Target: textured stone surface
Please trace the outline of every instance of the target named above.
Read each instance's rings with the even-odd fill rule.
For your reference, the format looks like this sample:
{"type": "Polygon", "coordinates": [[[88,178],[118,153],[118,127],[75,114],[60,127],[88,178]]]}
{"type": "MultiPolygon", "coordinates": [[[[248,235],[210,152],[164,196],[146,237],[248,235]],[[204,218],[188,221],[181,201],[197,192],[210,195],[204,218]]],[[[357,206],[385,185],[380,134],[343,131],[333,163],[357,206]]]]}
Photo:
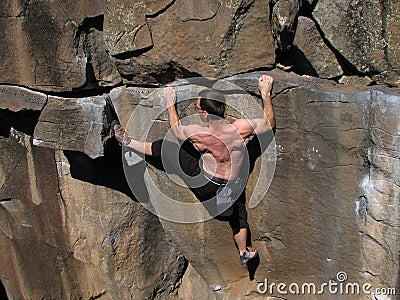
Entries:
{"type": "Polygon", "coordinates": [[[100,87],[117,85],[122,80],[118,72],[114,63],[106,50],[105,43],[103,39],[103,33],[97,27],[101,26],[102,18],[100,17],[95,17],[90,21],[84,22],[83,30],[78,29],[77,36],[75,39],[75,45],[78,49],[78,54],[86,58],[86,67],[85,71],[86,77],[86,81],[83,88],[88,89],[97,89],[100,87]]]}
{"type": "MultiPolygon", "coordinates": [[[[399,158],[400,90],[373,85],[371,80],[388,85],[399,86],[399,3],[395,1],[315,0],[299,1],[223,0],[192,1],[144,0],[130,2],[119,0],[77,1],[11,0],[0,2],[0,180],[0,279],[12,299],[177,299],[198,299],[200,294],[209,299],[278,299],[257,293],[257,284],[267,278],[269,283],[313,282],[326,283],[340,271],[348,273],[348,282],[369,283],[376,287],[399,287],[399,158]],[[246,73],[250,70],[270,68],[283,57],[275,56],[275,49],[294,61],[293,48],[298,48],[313,72],[292,68],[302,74],[338,79],[343,84],[277,71],[271,72],[275,79],[273,94],[277,125],[277,154],[264,160],[276,159],[277,164],[272,185],[260,204],[248,210],[253,243],[260,252],[260,263],[251,282],[252,270],[240,267],[228,224],[213,219],[198,224],[180,224],[159,219],[137,202],[159,200],[148,179],[153,180],[164,193],[184,202],[199,203],[186,188],[172,184],[164,173],[151,166],[145,174],[143,162],[124,174],[121,150],[115,141],[107,139],[110,120],[116,115],[136,138],[145,139],[149,123],[153,123],[147,136],[148,141],[163,137],[169,128],[160,84],[199,75],[218,77],[241,74],[228,79],[258,97],[257,80],[260,73],[246,73]],[[133,194],[124,175],[134,176],[133,194]]],[[[227,103],[240,103],[240,111],[228,110],[229,121],[253,107],[234,90],[227,103]]],[[[178,98],[194,98],[199,89],[193,83],[182,80],[176,83],[178,98]]],[[[258,159],[246,190],[249,198],[259,193],[256,184],[263,159],[258,159]]],[[[195,113],[194,103],[182,102],[177,105],[181,118],[195,113]]],[[[292,299],[292,295],[277,295],[275,287],[275,296],[292,299]]],[[[357,294],[353,299],[371,299],[357,294]]]]}
{"type": "Polygon", "coordinates": [[[80,151],[92,158],[98,157],[104,155],[103,140],[104,134],[102,135],[104,125],[103,123],[106,119],[106,101],[103,96],[99,96],[87,98],[69,99],[50,96],[48,101],[41,114],[34,132],[34,144],[46,147],[57,149],[80,151]]]}
{"type": "Polygon", "coordinates": [[[47,95],[38,92],[34,92],[28,89],[19,87],[11,86],[0,86],[0,109],[6,110],[7,109],[11,111],[15,112],[23,110],[33,110],[38,111],[42,110],[47,101],[47,95]]]}
{"type": "MultiPolygon", "coordinates": [[[[102,155],[96,148],[103,138],[102,128],[108,126],[107,118],[103,118],[105,111],[105,96],[71,99],[49,96],[36,125],[34,138],[42,137],[42,147],[31,137],[14,129],[8,138],[1,138],[2,143],[1,180],[0,223],[2,243],[8,251],[2,256],[2,278],[11,294],[34,298],[49,295],[121,297],[125,295],[142,298],[148,295],[174,295],[184,268],[183,254],[193,268],[182,282],[180,295],[189,295],[205,289],[211,297],[259,297],[256,283],[268,278],[269,282],[326,282],[340,271],[347,272],[350,281],[394,288],[397,283],[398,266],[396,254],[399,248],[398,214],[392,212],[399,204],[398,178],[399,144],[399,90],[380,87],[345,86],[311,78],[297,76],[277,70],[271,73],[275,79],[273,103],[276,111],[277,133],[276,169],[270,190],[255,208],[248,209],[253,243],[260,252],[260,265],[254,270],[241,268],[228,223],[212,219],[198,224],[180,224],[157,218],[133,200],[153,201],[158,198],[149,178],[166,194],[176,199],[197,203],[196,199],[187,189],[170,184],[164,172],[150,167],[146,176],[142,164],[131,169],[135,184],[145,190],[132,194],[123,174],[120,147],[109,142],[102,155]],[[49,286],[37,283],[32,276],[18,271],[25,266],[40,274],[47,270],[49,286]],[[44,264],[43,257],[24,255],[15,259],[15,253],[24,253],[25,249],[37,249],[32,253],[47,253],[44,264]],[[198,275],[205,282],[189,283],[198,275]],[[90,274],[99,274],[94,282],[90,274]],[[88,154],[95,154],[96,159],[89,159],[88,154]],[[50,148],[62,149],[55,152],[50,148]]],[[[146,138],[142,131],[148,129],[148,123],[154,123],[146,137],[150,140],[163,137],[169,128],[161,88],[118,87],[112,90],[109,96],[118,117],[137,138],[146,138]]],[[[259,72],[230,77],[229,81],[256,95],[259,72]]],[[[178,99],[193,99],[202,88],[184,80],[176,83],[178,99]]],[[[240,103],[240,113],[253,113],[241,94],[234,91],[228,97],[228,104],[240,103]]],[[[250,177],[247,189],[248,200],[255,194],[261,160],[259,159],[250,177]]],[[[181,117],[195,113],[193,102],[188,101],[177,104],[181,117]]],[[[28,103],[34,93],[24,90],[18,103],[28,103]]],[[[228,109],[229,120],[237,116],[238,112],[228,109]]]]}
{"type": "MultiPolygon", "coordinates": [[[[397,278],[387,275],[396,273],[397,265],[395,256],[388,259],[388,253],[397,253],[399,232],[397,227],[383,221],[378,222],[366,219],[374,209],[372,205],[398,205],[398,194],[390,182],[380,182],[388,188],[387,196],[366,196],[363,187],[366,172],[372,172],[366,164],[371,151],[368,140],[378,144],[384,141],[388,146],[395,161],[398,156],[398,116],[397,105],[399,94],[386,89],[368,89],[364,87],[346,87],[319,80],[306,79],[277,71],[272,73],[275,78],[274,101],[277,117],[277,167],[272,184],[263,201],[255,209],[249,209],[249,219],[252,230],[253,244],[259,249],[261,260],[254,279],[261,283],[266,277],[273,282],[308,282],[323,283],[341,271],[346,272],[350,279],[361,284],[367,282],[377,286],[395,286],[397,278]],[[383,235],[391,242],[381,243],[378,252],[374,252],[373,240],[383,235]],[[379,116],[380,125],[373,125],[375,116],[379,116]],[[378,276],[365,278],[365,271],[378,276]],[[381,135],[390,129],[395,131],[390,135],[381,135]],[[374,198],[364,205],[363,198],[374,198]],[[389,112],[383,117],[380,111],[385,109],[389,112]],[[367,263],[372,258],[375,263],[367,263]]],[[[258,295],[254,282],[242,279],[249,276],[249,272],[237,265],[237,255],[228,225],[215,219],[198,224],[179,224],[162,220],[164,229],[193,267],[211,287],[220,286],[223,291],[233,295],[258,295]]],[[[124,92],[125,97],[137,106],[141,98],[146,103],[141,109],[140,117],[125,121],[138,137],[139,131],[146,127],[145,123],[157,118],[162,108],[157,91],[152,89],[146,93],[144,89],[134,88],[124,92]]],[[[197,200],[188,191],[166,183],[170,180],[163,172],[152,169],[151,176],[162,192],[175,199],[183,199],[193,203],[197,200]]],[[[258,73],[234,77],[229,80],[251,92],[256,93],[258,73]]],[[[158,120],[156,128],[149,136],[149,140],[162,137],[168,128],[165,117],[158,120]]],[[[252,194],[257,180],[259,161],[250,178],[247,190],[249,199],[252,194]]],[[[154,198],[161,197],[150,187],[154,198]]],[[[178,87],[178,99],[183,87],[178,87]]],[[[116,110],[123,116],[127,112],[116,110]]],[[[379,154],[374,160],[386,156],[379,154]]],[[[181,110],[181,116],[188,114],[181,110]]]]}
{"type": "Polygon", "coordinates": [[[359,71],[365,73],[376,74],[375,78],[380,82],[385,82],[396,85],[399,85],[398,78],[399,70],[397,53],[399,48],[398,28],[399,20],[399,4],[396,0],[382,3],[376,0],[360,1],[342,0],[333,2],[323,0],[318,2],[313,14],[325,36],[333,46],[337,50],[359,71]]]}
{"type": "MultiPolygon", "coordinates": [[[[360,209],[364,204],[368,210],[368,214],[363,216],[364,220],[361,224],[362,244],[364,248],[370,250],[374,248],[378,256],[389,263],[385,265],[380,264],[374,257],[363,256],[364,269],[372,276],[379,273],[385,286],[398,286],[398,280],[388,275],[395,271],[398,261],[398,251],[400,244],[398,212],[400,192],[399,172],[400,168],[399,149],[400,138],[398,117],[400,112],[399,99],[399,94],[385,89],[377,89],[372,92],[370,123],[370,144],[368,148],[368,163],[370,167],[364,175],[361,185],[364,195],[358,201],[360,209]]],[[[372,277],[374,281],[379,281],[372,277]]]]}
{"type": "Polygon", "coordinates": [[[299,14],[300,2],[299,0],[279,0],[277,1],[269,1],[273,4],[272,15],[272,30],[276,46],[279,50],[284,52],[290,50],[296,33],[296,29],[297,19],[299,14]]]}
{"type": "Polygon", "coordinates": [[[129,52],[145,49],[153,46],[152,36],[147,23],[146,15],[155,15],[173,1],[169,0],[158,1],[150,0],[146,0],[136,1],[132,4],[122,0],[106,0],[105,19],[105,41],[111,55],[123,54],[129,52]]]}
{"type": "Polygon", "coordinates": [[[154,45],[149,51],[136,57],[117,62],[119,70],[126,82],[138,83],[143,82],[152,83],[173,81],[177,77],[199,74],[212,77],[222,76],[242,72],[256,68],[271,66],[275,58],[272,38],[268,24],[269,6],[261,1],[246,1],[240,2],[224,1],[218,6],[214,0],[209,0],[198,9],[196,5],[197,1],[175,1],[173,5],[161,14],[147,20],[150,28],[154,45]],[[256,41],[261,47],[252,48],[247,46],[256,41]],[[210,18],[201,18],[199,14],[210,15],[210,18]],[[206,5],[212,11],[204,12],[206,5]]]}
{"type": "Polygon", "coordinates": [[[88,1],[42,1],[38,0],[30,1],[22,1],[12,0],[0,5],[0,21],[1,27],[0,36],[3,42],[0,52],[1,83],[5,83],[25,85],[37,89],[55,91],[67,91],[84,86],[93,74],[89,74],[93,68],[100,85],[116,84],[121,79],[109,57],[105,52],[106,48],[102,43],[103,35],[99,37],[94,33],[96,26],[97,34],[102,28],[102,20],[93,22],[91,18],[103,14],[104,0],[88,1]],[[82,34],[82,31],[88,31],[92,28],[91,33],[82,34]]]}
{"type": "Polygon", "coordinates": [[[64,84],[68,87],[77,87],[85,84],[84,62],[82,57],[77,57],[74,52],[73,44],[74,32],[76,25],[61,8],[56,2],[38,1],[31,1],[24,4],[18,16],[12,15],[10,17],[1,19],[3,47],[0,55],[2,64],[1,67],[3,76],[1,81],[5,83],[22,84],[38,88],[47,86],[51,86],[51,89],[63,89],[64,84]],[[16,60],[15,57],[22,58],[16,60]]]}
{"type": "Polygon", "coordinates": [[[322,35],[319,39],[315,30],[307,39],[318,40],[315,56],[320,58],[320,67],[313,62],[318,70],[311,75],[331,78],[335,74],[341,75],[338,64],[347,66],[344,71],[348,76],[363,73],[371,76],[380,83],[398,86],[399,62],[399,41],[397,33],[399,28],[399,5],[396,1],[380,2],[376,0],[363,1],[338,0],[331,5],[330,1],[308,1],[286,0],[274,1],[248,0],[244,1],[212,0],[202,1],[140,0],[132,4],[123,0],[71,1],[22,1],[12,0],[0,4],[0,36],[3,42],[0,52],[1,83],[22,85],[46,91],[72,91],[85,89],[94,90],[106,86],[114,86],[120,83],[122,77],[125,83],[149,85],[170,82],[178,78],[200,75],[214,77],[223,77],[260,68],[270,68],[276,63],[275,48],[293,60],[298,59],[288,52],[292,47],[297,27],[299,14],[312,15],[322,35]],[[322,42],[327,44],[335,54],[336,60],[331,54],[327,55],[326,48],[322,42]]]}
{"type": "Polygon", "coordinates": [[[124,177],[121,166],[117,161],[110,163],[105,157],[101,160],[92,160],[80,153],[56,151],[32,145],[32,138],[21,133],[21,140],[0,138],[2,158],[0,168],[1,177],[0,202],[0,238],[1,242],[0,269],[0,279],[5,283],[10,299],[47,299],[51,298],[64,299],[90,298],[119,299],[163,299],[175,290],[178,280],[182,275],[184,260],[165,237],[158,219],[127,195],[127,189],[123,188],[124,177]]]}
{"type": "MultiPolygon", "coordinates": [[[[310,19],[300,16],[298,19],[296,34],[294,40],[294,44],[301,52],[304,55],[305,61],[301,62],[300,57],[296,64],[309,64],[312,70],[310,72],[319,77],[326,78],[338,77],[344,73],[335,56],[326,45],[320,35],[316,27],[316,24],[310,19]]],[[[306,67],[302,68],[306,70],[306,67]]]]}

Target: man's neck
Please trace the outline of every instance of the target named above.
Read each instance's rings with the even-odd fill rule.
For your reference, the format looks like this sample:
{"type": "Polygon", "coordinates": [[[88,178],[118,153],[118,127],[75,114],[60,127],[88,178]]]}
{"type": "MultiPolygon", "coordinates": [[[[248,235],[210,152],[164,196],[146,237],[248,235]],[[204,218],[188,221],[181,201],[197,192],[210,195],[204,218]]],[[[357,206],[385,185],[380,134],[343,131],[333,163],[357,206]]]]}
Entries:
{"type": "Polygon", "coordinates": [[[211,128],[217,128],[226,124],[226,120],[222,118],[218,118],[220,119],[209,119],[208,122],[208,127],[211,128]]]}

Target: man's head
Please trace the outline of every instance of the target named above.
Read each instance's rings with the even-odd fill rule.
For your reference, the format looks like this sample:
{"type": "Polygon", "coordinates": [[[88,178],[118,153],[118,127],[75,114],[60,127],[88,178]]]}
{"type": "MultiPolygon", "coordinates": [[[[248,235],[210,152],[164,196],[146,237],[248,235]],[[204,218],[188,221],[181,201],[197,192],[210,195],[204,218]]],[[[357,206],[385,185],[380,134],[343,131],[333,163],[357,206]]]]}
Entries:
{"type": "Polygon", "coordinates": [[[224,118],[225,109],[226,105],[226,101],[225,97],[222,92],[214,90],[202,90],[198,95],[196,106],[197,110],[201,112],[206,112],[209,118],[213,119],[220,118],[224,118]]]}

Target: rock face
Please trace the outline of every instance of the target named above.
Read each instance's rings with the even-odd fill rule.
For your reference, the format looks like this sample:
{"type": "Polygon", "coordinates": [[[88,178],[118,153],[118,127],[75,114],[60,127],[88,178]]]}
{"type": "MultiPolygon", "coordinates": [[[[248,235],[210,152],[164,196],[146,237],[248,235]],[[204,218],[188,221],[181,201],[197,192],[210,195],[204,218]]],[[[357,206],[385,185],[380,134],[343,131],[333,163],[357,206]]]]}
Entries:
{"type": "Polygon", "coordinates": [[[272,28],[274,36],[276,43],[276,47],[283,52],[287,52],[292,46],[296,31],[297,18],[299,17],[300,1],[298,0],[280,0],[276,1],[269,1],[273,4],[272,17],[272,28]]]}
{"type": "MultiPolygon", "coordinates": [[[[345,271],[350,281],[380,287],[396,287],[398,268],[396,253],[400,246],[397,214],[391,213],[388,208],[398,206],[398,158],[399,92],[385,88],[345,87],[325,81],[308,79],[276,71],[270,74],[275,78],[274,97],[277,124],[276,143],[276,169],[271,186],[262,201],[249,212],[253,244],[260,250],[260,264],[255,270],[246,270],[239,266],[229,227],[226,223],[212,219],[198,224],[180,224],[157,218],[137,203],[125,180],[118,147],[106,143],[105,156],[91,159],[80,149],[53,150],[48,148],[66,148],[70,143],[35,145],[31,137],[14,130],[9,138],[2,138],[4,156],[10,160],[2,160],[1,219],[2,239],[8,254],[2,256],[2,280],[7,283],[9,294],[26,298],[47,295],[72,296],[133,297],[164,296],[175,291],[184,269],[184,261],[177,259],[180,253],[190,262],[190,269],[178,295],[189,295],[199,289],[218,297],[243,296],[260,296],[256,286],[267,278],[270,282],[312,282],[320,284],[345,271]],[[19,268],[32,268],[39,274],[48,268],[47,286],[26,277],[19,268]],[[37,256],[18,256],[28,241],[37,256]],[[43,261],[44,256],[50,264],[35,265],[32,260],[43,261]],[[196,277],[200,275],[204,283],[192,284],[196,277]],[[98,272],[102,275],[95,280],[90,276],[98,272]],[[136,253],[141,253],[139,262],[136,253]]],[[[117,88],[109,94],[117,116],[139,135],[145,120],[159,120],[149,134],[150,139],[161,138],[168,129],[167,119],[162,114],[161,90],[141,88],[117,88]],[[142,119],[129,120],[129,113],[140,106],[142,119]]],[[[136,182],[142,175],[148,187],[148,201],[153,202],[155,195],[145,176],[151,176],[163,192],[177,199],[197,200],[188,190],[171,186],[164,172],[150,167],[148,175],[134,171],[136,182]]],[[[64,116],[66,111],[54,109],[54,102],[75,104],[88,100],[84,97],[75,101],[49,97],[36,126],[35,136],[49,111],[54,116],[64,116]]],[[[227,80],[256,94],[258,73],[232,77],[227,80]]],[[[247,187],[248,200],[255,193],[261,160],[258,160],[247,187]]],[[[181,116],[193,114],[193,106],[181,103],[179,107],[181,116]]],[[[191,91],[183,85],[177,88],[179,96],[190,98],[191,91]]],[[[53,136],[72,135],[71,131],[58,129],[53,136]]],[[[65,128],[77,120],[58,118],[65,128]]],[[[79,116],[84,125],[84,115],[75,112],[71,115],[79,116]]],[[[230,100],[244,96],[239,93],[230,100]]],[[[43,136],[52,141],[54,137],[43,136]]]]}
{"type": "Polygon", "coordinates": [[[148,18],[148,25],[152,34],[153,46],[141,55],[130,55],[134,56],[117,62],[118,69],[126,82],[137,83],[143,82],[152,83],[173,81],[176,76],[182,77],[200,74],[204,76],[219,77],[257,68],[271,66],[275,59],[273,41],[268,24],[269,7],[261,1],[217,1],[213,0],[204,2],[200,5],[198,1],[191,0],[189,1],[175,1],[173,5],[163,13],[148,18]],[[263,47],[250,48],[247,46],[256,41],[263,47]]]}
{"type": "Polygon", "coordinates": [[[13,138],[1,138],[2,159],[1,168],[1,186],[0,219],[2,254],[0,259],[1,279],[6,287],[9,299],[21,298],[26,299],[55,298],[88,298],[102,297],[106,299],[124,298],[131,297],[136,299],[153,298],[162,298],[174,290],[184,268],[184,260],[165,237],[158,219],[132,200],[128,187],[124,188],[124,178],[121,164],[116,160],[111,163],[106,159],[92,160],[80,152],[58,151],[33,145],[32,138],[21,133],[18,141],[13,133],[13,138]]]}
{"type": "Polygon", "coordinates": [[[344,75],[366,75],[381,83],[398,86],[399,64],[399,44],[397,32],[399,28],[399,3],[393,2],[337,0],[331,6],[331,1],[270,0],[269,4],[259,0],[230,1],[226,0],[188,1],[166,1],[140,0],[132,4],[123,0],[78,1],[71,5],[71,1],[22,1],[13,0],[0,4],[0,17],[3,46],[0,50],[1,68],[0,82],[26,86],[45,91],[69,91],[114,86],[122,81],[128,84],[164,84],[178,78],[194,76],[223,77],[260,68],[270,68],[277,62],[298,61],[298,53],[292,50],[295,36],[300,36],[301,46],[313,46],[315,54],[307,53],[305,58],[316,71],[312,73],[306,64],[299,68],[301,73],[328,78],[344,75]],[[316,23],[316,30],[302,38],[304,29],[313,26],[312,21],[316,23]],[[300,17],[311,19],[306,26],[300,17]],[[319,66],[314,60],[319,57],[319,66]],[[344,69],[342,74],[339,65],[344,69]]]}
{"type": "Polygon", "coordinates": [[[320,35],[316,27],[316,24],[309,18],[299,16],[298,21],[296,35],[294,38],[294,44],[302,54],[299,53],[297,64],[304,64],[298,68],[306,70],[310,69],[306,72],[323,78],[332,78],[342,76],[343,71],[335,56],[326,45],[320,35]]]}
{"type": "Polygon", "coordinates": [[[102,132],[107,115],[106,100],[102,95],[97,97],[74,99],[65,99],[57,97],[49,97],[45,107],[42,111],[34,132],[33,144],[56,149],[80,151],[92,158],[103,156],[103,145],[102,132]]]}
{"type": "Polygon", "coordinates": [[[318,2],[313,13],[325,36],[334,47],[360,72],[374,74],[377,81],[386,82],[398,86],[398,76],[393,76],[393,74],[398,74],[399,70],[398,60],[395,55],[399,48],[399,37],[397,33],[399,26],[399,10],[400,4],[396,1],[392,1],[383,4],[379,1],[354,1],[348,0],[332,2],[323,0],[318,2]]]}
{"type": "MultiPolygon", "coordinates": [[[[310,1],[213,0],[201,1],[130,1],[117,0],[75,1],[11,0],[0,2],[0,153],[0,297],[11,299],[197,299],[199,294],[208,299],[291,299],[299,297],[287,288],[292,283],[314,283],[317,289],[327,282],[369,284],[373,289],[399,287],[400,124],[399,55],[399,3],[392,1],[310,1]],[[255,161],[246,190],[252,244],[259,250],[260,258],[245,268],[241,267],[228,223],[213,218],[198,223],[177,223],[167,215],[169,203],[161,201],[165,195],[189,205],[200,204],[191,192],[153,165],[142,162],[110,137],[110,122],[117,118],[138,139],[154,140],[165,137],[169,128],[161,86],[167,83],[176,87],[179,102],[177,106],[180,117],[187,123],[196,111],[193,102],[199,90],[212,86],[226,91],[228,100],[227,118],[230,122],[241,115],[251,118],[260,112],[257,105],[261,103],[256,81],[261,73],[250,70],[260,70],[274,77],[273,101],[277,125],[275,138],[270,141],[271,148],[255,161]],[[304,76],[273,69],[275,64],[286,70],[290,69],[304,76]],[[286,294],[276,289],[279,283],[286,284],[286,294]],[[195,76],[223,77],[224,86],[220,80],[195,76]]],[[[372,299],[367,293],[343,296],[324,290],[325,299],[372,299]]],[[[178,209],[172,213],[184,219],[186,211],[178,209]]],[[[323,299],[311,291],[306,299],[323,299]]]]}

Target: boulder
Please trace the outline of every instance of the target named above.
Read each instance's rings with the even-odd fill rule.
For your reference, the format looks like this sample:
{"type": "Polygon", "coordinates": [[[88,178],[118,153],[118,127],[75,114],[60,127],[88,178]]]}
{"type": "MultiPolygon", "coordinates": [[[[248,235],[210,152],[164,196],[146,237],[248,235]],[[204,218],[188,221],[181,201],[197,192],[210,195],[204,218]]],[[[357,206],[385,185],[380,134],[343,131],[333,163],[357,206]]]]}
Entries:
{"type": "MultiPolygon", "coordinates": [[[[399,220],[393,209],[399,205],[398,175],[399,139],[399,90],[378,86],[348,86],[325,80],[275,70],[267,73],[274,77],[273,101],[277,124],[275,145],[255,161],[246,190],[252,242],[261,256],[246,268],[240,266],[231,231],[227,223],[210,217],[192,193],[176,178],[165,173],[155,165],[138,162],[131,166],[125,159],[128,149],[121,150],[115,141],[103,146],[102,138],[109,123],[111,105],[120,121],[135,138],[151,141],[167,137],[169,128],[162,88],[119,87],[112,90],[109,95],[73,99],[49,96],[35,127],[33,138],[13,128],[9,137],[1,137],[2,151],[0,186],[0,237],[6,253],[0,256],[1,271],[0,276],[10,294],[30,298],[44,297],[49,294],[59,297],[164,297],[175,294],[186,265],[184,257],[190,264],[179,295],[194,295],[198,289],[213,297],[273,297],[278,291],[261,293],[259,283],[313,283],[317,286],[339,276],[347,276],[349,282],[389,288],[397,286],[398,278],[399,220]],[[37,280],[44,271],[47,284],[41,286],[37,280]],[[181,209],[175,209],[168,198],[176,201],[181,209]],[[45,257],[33,257],[31,253],[46,253],[45,257]],[[198,278],[197,284],[189,284],[188,278],[198,278]]],[[[196,113],[194,101],[199,90],[210,87],[224,90],[228,99],[227,117],[230,121],[242,115],[252,119],[260,112],[257,80],[262,73],[239,74],[222,80],[202,78],[181,80],[174,83],[178,99],[177,108],[184,124],[190,122],[196,113]]],[[[19,96],[29,99],[33,94],[24,90],[19,96]]],[[[20,105],[30,101],[19,99],[20,105]]]]}
{"type": "Polygon", "coordinates": [[[105,26],[104,36],[106,45],[111,55],[115,55],[127,53],[145,49],[153,46],[152,36],[147,23],[146,15],[153,15],[166,8],[172,1],[170,0],[157,1],[151,0],[146,0],[136,1],[134,5],[131,5],[122,0],[107,0],[106,3],[104,28],[105,26]]]}
{"type": "Polygon", "coordinates": [[[296,32],[297,20],[299,14],[300,4],[301,4],[299,0],[281,0],[275,1],[271,0],[271,6],[273,4],[271,25],[274,38],[276,46],[276,48],[283,52],[287,52],[291,49],[296,32]]]}
{"type": "Polygon", "coordinates": [[[103,36],[99,37],[91,33],[91,45],[79,41],[82,31],[92,27],[102,30],[102,17],[100,24],[91,24],[92,18],[103,14],[104,0],[90,1],[43,1],[39,0],[22,2],[14,0],[0,6],[0,15],[7,16],[0,19],[2,30],[0,34],[4,45],[0,51],[1,70],[0,81],[4,83],[21,85],[47,91],[68,91],[85,86],[89,76],[89,82],[91,74],[87,75],[91,68],[95,68],[96,78],[100,85],[115,84],[120,80],[115,68],[109,57],[105,53],[105,48],[102,44],[103,36]],[[88,48],[95,54],[90,56],[88,48]]]}
{"type": "Polygon", "coordinates": [[[26,88],[18,87],[14,86],[0,85],[0,109],[16,112],[23,110],[27,110],[40,111],[42,110],[47,101],[47,95],[39,92],[35,92],[30,90],[26,88]]]}
{"type": "Polygon", "coordinates": [[[104,96],[99,96],[75,99],[68,99],[54,96],[50,96],[46,105],[41,112],[39,119],[34,132],[34,144],[55,149],[80,151],[92,158],[103,156],[104,152],[103,142],[106,135],[102,130],[107,125],[103,123],[107,118],[108,109],[106,100],[104,96]]]}
{"type": "Polygon", "coordinates": [[[208,0],[207,3],[198,4],[198,1],[176,1],[160,14],[148,18],[147,23],[152,36],[153,46],[143,53],[140,52],[116,61],[118,68],[126,83],[164,83],[172,81],[178,77],[190,77],[199,74],[210,77],[220,77],[261,67],[269,67],[273,65],[275,57],[273,46],[273,41],[269,28],[269,6],[261,1],[245,1],[241,2],[223,1],[208,0]],[[261,47],[248,47],[248,44],[258,43],[261,47]]]}
{"type": "Polygon", "coordinates": [[[343,71],[335,56],[332,52],[326,45],[320,35],[315,23],[309,18],[300,16],[298,19],[297,27],[294,40],[294,44],[302,54],[297,56],[298,58],[295,62],[299,67],[299,69],[306,70],[308,65],[312,69],[309,73],[322,78],[334,78],[343,75],[343,71]]]}
{"type": "Polygon", "coordinates": [[[366,74],[371,74],[375,80],[381,83],[398,86],[399,67],[398,64],[399,59],[398,54],[399,44],[398,33],[399,3],[395,2],[382,3],[376,0],[360,1],[341,0],[333,2],[332,1],[320,0],[312,13],[329,43],[359,72],[366,74]]]}
{"type": "MultiPolygon", "coordinates": [[[[396,259],[387,253],[396,253],[399,241],[395,218],[382,214],[381,205],[398,205],[396,185],[391,183],[396,177],[395,165],[388,170],[393,179],[381,177],[379,188],[367,195],[364,188],[366,176],[373,171],[366,162],[371,160],[370,155],[381,162],[383,158],[390,164],[388,154],[377,152],[372,145],[388,144],[387,150],[394,159],[398,154],[398,140],[395,132],[399,122],[397,110],[398,92],[383,88],[347,87],[326,81],[292,75],[274,70],[275,85],[273,93],[277,124],[276,143],[276,155],[272,154],[258,160],[247,185],[249,221],[251,226],[253,243],[260,252],[260,263],[257,270],[240,268],[236,251],[228,224],[214,219],[194,224],[180,224],[164,214],[170,204],[163,206],[157,201],[165,196],[188,203],[197,203],[195,197],[162,171],[150,166],[144,175],[152,211],[158,214],[166,233],[212,290],[219,286],[221,295],[225,293],[238,296],[259,295],[253,277],[259,282],[309,282],[319,285],[345,272],[349,281],[376,286],[395,287],[397,278],[388,275],[397,273],[396,259]],[[269,159],[276,160],[276,168],[270,188],[260,203],[252,208],[252,197],[258,197],[261,162],[269,159]],[[377,254],[371,241],[378,239],[391,239],[388,243],[380,242],[377,254]],[[378,195],[377,190],[382,191],[384,185],[387,190],[385,194],[378,195]],[[365,277],[365,272],[356,270],[367,270],[373,277],[365,277]],[[382,123],[373,126],[376,116],[382,123]],[[384,117],[380,111],[390,111],[384,117]],[[372,215],[376,208],[379,216],[372,215]],[[377,263],[369,264],[370,258],[377,263]]],[[[163,108],[157,90],[152,89],[146,93],[142,88],[130,88],[130,92],[123,94],[135,104],[135,111],[140,107],[140,114],[124,117],[128,130],[135,130],[135,134],[143,138],[142,131],[150,128],[143,123],[156,123],[144,136],[149,141],[167,136],[168,125],[165,118],[161,117],[163,108]]],[[[233,76],[226,80],[241,87],[253,95],[257,95],[257,81],[260,73],[233,76]]],[[[192,98],[184,85],[177,83],[177,96],[188,99],[192,98]]],[[[192,105],[180,106],[181,117],[194,113],[192,105]]],[[[233,92],[228,103],[232,104],[244,96],[233,92]]],[[[176,209],[174,217],[182,218],[176,209]]],[[[121,104],[123,98],[117,98],[121,104]]]]}

